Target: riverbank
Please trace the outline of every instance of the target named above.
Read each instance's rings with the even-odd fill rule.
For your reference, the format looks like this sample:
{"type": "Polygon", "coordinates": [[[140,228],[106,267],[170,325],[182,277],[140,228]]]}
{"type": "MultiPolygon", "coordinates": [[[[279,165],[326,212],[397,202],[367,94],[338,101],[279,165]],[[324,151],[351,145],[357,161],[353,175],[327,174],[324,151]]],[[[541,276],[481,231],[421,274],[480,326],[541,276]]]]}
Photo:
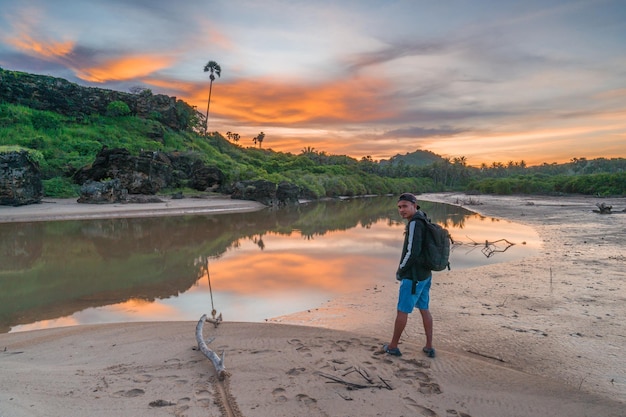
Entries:
{"type": "Polygon", "coordinates": [[[139,203],[92,204],[82,204],[73,199],[44,199],[41,203],[15,207],[9,206],[0,206],[0,223],[91,219],[147,217],[239,212],[254,211],[266,208],[263,204],[254,201],[231,199],[220,194],[194,198],[173,199],[169,197],[159,197],[163,202],[139,203]]]}
{"type": "MultiPolygon", "coordinates": [[[[224,384],[217,381],[212,365],[195,347],[195,322],[140,323],[82,326],[0,335],[0,416],[110,416],[219,416],[292,416],[297,415],[424,416],[623,416],[626,394],[626,360],[621,352],[626,340],[626,327],[621,319],[625,314],[624,234],[626,214],[599,215],[592,211],[599,199],[584,197],[507,197],[436,194],[419,196],[423,199],[458,204],[488,216],[504,218],[534,226],[544,242],[544,252],[535,258],[461,271],[435,273],[431,307],[435,320],[435,339],[438,356],[431,360],[421,353],[423,338],[417,316],[412,315],[402,342],[402,358],[375,354],[391,335],[397,287],[394,281],[337,299],[315,309],[257,324],[228,322],[205,328],[205,335],[216,339],[208,346],[224,356],[229,376],[224,384]]],[[[619,210],[626,208],[626,199],[601,200],[619,210]]],[[[218,200],[205,202],[206,211],[218,200]]]]}

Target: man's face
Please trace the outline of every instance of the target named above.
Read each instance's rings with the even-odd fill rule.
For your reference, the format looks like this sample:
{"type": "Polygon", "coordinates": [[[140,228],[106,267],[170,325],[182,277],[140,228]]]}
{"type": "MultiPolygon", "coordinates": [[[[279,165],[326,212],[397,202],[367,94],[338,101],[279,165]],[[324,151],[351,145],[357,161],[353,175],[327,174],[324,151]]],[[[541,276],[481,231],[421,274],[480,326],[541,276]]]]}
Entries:
{"type": "Polygon", "coordinates": [[[408,202],[410,201],[401,200],[400,202],[399,200],[397,205],[400,216],[404,219],[411,219],[416,212],[417,210],[416,204],[414,203],[408,202]]]}

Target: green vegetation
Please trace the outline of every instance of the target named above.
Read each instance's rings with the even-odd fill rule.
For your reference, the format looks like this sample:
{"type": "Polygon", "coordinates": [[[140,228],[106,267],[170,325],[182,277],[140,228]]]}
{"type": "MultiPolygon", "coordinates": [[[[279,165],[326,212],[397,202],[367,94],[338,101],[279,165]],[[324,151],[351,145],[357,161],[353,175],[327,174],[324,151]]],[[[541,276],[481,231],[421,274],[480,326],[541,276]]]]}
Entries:
{"type": "Polygon", "coordinates": [[[129,106],[125,102],[117,100],[119,101],[114,101],[110,102],[107,106],[106,115],[111,117],[128,116],[131,112],[129,106]]]}
{"type": "Polygon", "coordinates": [[[460,191],[501,194],[531,193],[536,194],[578,193],[604,196],[615,195],[626,195],[626,158],[588,160],[579,157],[566,164],[545,164],[528,168],[523,161],[504,164],[496,163],[478,168],[468,166],[464,157],[445,159],[424,150],[378,162],[366,157],[359,160],[343,155],[332,155],[307,147],[297,155],[260,148],[261,142],[271,143],[271,136],[256,137],[259,147],[245,148],[238,144],[239,134],[227,132],[229,140],[216,131],[203,136],[202,117],[183,104],[177,107],[181,125],[179,131],[168,128],[159,121],[158,115],[142,118],[131,115],[127,105],[120,101],[112,101],[107,108],[106,115],[95,114],[65,115],[14,104],[0,103],[0,152],[26,148],[34,160],[38,161],[42,174],[45,195],[51,197],[72,197],[78,195],[78,187],[71,179],[76,170],[92,163],[103,146],[127,149],[136,156],[141,150],[172,151],[186,152],[223,171],[229,184],[241,180],[264,179],[278,183],[284,181],[295,183],[304,190],[307,197],[318,198],[344,196],[397,194],[408,190],[415,192],[460,191]]]}
{"type": "MultiPolygon", "coordinates": [[[[137,156],[141,150],[178,151],[191,153],[206,163],[222,170],[226,175],[229,183],[241,180],[266,179],[277,183],[283,181],[292,182],[307,190],[311,198],[335,197],[342,195],[356,195],[397,193],[407,189],[417,191],[434,191],[433,184],[428,178],[410,177],[397,178],[380,176],[368,171],[369,163],[362,163],[346,156],[332,156],[312,151],[309,155],[296,155],[263,149],[243,148],[230,142],[217,132],[204,136],[189,129],[185,131],[175,131],[165,127],[156,120],[123,115],[124,112],[107,112],[108,116],[94,115],[78,118],[6,103],[0,103],[0,146],[4,145],[29,149],[39,156],[39,163],[42,174],[45,195],[52,197],[69,197],[78,195],[78,187],[70,180],[76,170],[93,162],[97,153],[105,146],[112,148],[125,148],[137,156]],[[162,138],[154,139],[153,131],[164,131],[162,138]]],[[[122,109],[118,103],[108,109],[122,109]]]]}
{"type": "Polygon", "coordinates": [[[6,153],[21,152],[27,152],[27,159],[32,162],[36,164],[41,164],[44,160],[42,153],[32,149],[25,148],[21,146],[15,145],[0,145],[0,154],[6,153]]]}

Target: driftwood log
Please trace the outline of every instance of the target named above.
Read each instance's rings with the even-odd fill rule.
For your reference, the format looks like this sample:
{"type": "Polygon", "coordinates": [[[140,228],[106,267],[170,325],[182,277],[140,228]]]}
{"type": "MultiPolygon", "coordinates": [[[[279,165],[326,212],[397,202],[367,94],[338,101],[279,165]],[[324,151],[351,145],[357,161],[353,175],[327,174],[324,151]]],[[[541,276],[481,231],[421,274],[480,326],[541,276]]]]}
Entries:
{"type": "Polygon", "coordinates": [[[604,203],[596,203],[596,207],[597,206],[599,210],[594,210],[594,212],[597,212],[601,214],[611,214],[612,206],[608,205],[607,205],[604,203]]]}
{"type": "MultiPolygon", "coordinates": [[[[208,319],[205,313],[203,314],[196,327],[196,338],[199,350],[212,362],[217,373],[218,378],[220,381],[224,380],[227,375],[224,364],[224,352],[222,352],[222,356],[220,357],[213,351],[209,349],[203,337],[203,326],[206,320],[213,323],[215,327],[222,321],[221,315],[216,319],[208,319]]],[[[213,339],[207,341],[210,343],[213,339]]]]}

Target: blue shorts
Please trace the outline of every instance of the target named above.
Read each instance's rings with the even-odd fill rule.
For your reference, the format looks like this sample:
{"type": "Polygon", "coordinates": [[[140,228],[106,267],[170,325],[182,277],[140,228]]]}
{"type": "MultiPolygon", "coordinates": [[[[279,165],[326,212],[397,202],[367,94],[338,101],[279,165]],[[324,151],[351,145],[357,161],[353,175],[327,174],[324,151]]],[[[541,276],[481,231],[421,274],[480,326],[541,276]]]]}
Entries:
{"type": "Polygon", "coordinates": [[[432,278],[432,276],[425,280],[416,282],[416,287],[415,294],[411,294],[412,286],[412,280],[408,279],[403,279],[400,285],[397,310],[408,314],[412,312],[415,307],[421,310],[427,310],[429,307],[429,295],[432,278]]]}

